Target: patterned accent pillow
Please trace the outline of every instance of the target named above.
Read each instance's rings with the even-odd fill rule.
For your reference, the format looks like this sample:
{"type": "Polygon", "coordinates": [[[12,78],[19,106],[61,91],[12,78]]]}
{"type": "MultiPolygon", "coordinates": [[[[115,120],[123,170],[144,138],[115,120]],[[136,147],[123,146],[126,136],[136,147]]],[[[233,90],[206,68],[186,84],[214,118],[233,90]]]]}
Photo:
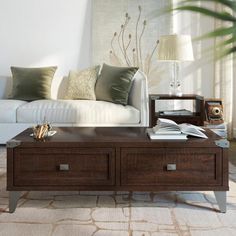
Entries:
{"type": "Polygon", "coordinates": [[[84,70],[78,72],[72,71],[70,71],[68,79],[68,86],[67,91],[65,97],[65,99],[76,100],[74,99],[89,100],[96,100],[95,90],[95,86],[100,66],[93,66],[95,67],[88,68],[84,70]]]}

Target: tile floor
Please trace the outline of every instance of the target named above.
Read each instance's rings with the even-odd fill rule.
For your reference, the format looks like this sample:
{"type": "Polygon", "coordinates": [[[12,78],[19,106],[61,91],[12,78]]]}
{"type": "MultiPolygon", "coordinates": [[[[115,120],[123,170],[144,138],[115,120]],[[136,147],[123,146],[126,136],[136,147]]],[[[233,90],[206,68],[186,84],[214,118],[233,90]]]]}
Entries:
{"type": "Polygon", "coordinates": [[[8,194],[6,190],[6,156],[5,147],[0,148],[0,236],[93,236],[175,236],[173,235],[186,236],[225,236],[236,235],[236,167],[230,164],[230,190],[227,195],[227,214],[219,213],[214,196],[212,192],[137,192],[132,193],[128,192],[87,192],[83,191],[79,192],[24,192],[14,214],[8,214],[8,194]]]}

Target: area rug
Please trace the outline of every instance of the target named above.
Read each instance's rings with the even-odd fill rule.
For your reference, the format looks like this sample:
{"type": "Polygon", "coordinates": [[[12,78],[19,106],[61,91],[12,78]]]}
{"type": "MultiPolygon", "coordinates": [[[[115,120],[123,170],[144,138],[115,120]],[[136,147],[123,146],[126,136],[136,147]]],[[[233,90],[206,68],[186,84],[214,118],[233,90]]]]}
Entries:
{"type": "Polygon", "coordinates": [[[220,213],[212,192],[87,192],[83,191],[63,192],[23,192],[16,211],[12,214],[8,213],[8,193],[6,190],[6,152],[5,148],[0,148],[0,236],[63,236],[124,236],[169,236],[179,235],[190,236],[205,236],[217,235],[221,236],[236,235],[236,167],[230,164],[230,190],[227,194],[227,213],[220,213]]]}

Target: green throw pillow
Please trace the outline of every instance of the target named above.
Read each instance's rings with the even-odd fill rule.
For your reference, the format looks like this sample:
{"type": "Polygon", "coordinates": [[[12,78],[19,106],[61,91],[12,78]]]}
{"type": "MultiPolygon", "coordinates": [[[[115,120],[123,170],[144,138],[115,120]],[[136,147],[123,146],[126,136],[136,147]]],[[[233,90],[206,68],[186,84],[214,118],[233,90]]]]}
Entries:
{"type": "Polygon", "coordinates": [[[10,98],[20,100],[30,101],[42,99],[51,99],[51,83],[57,67],[53,67],[31,68],[11,67],[11,71],[13,76],[13,89],[12,94],[10,98]]]}
{"type": "Polygon", "coordinates": [[[96,99],[99,100],[107,101],[124,105],[127,105],[128,101],[129,94],[131,87],[133,78],[135,73],[137,72],[138,68],[134,67],[120,67],[110,66],[104,63],[100,74],[97,81],[95,89],[96,99]]]}

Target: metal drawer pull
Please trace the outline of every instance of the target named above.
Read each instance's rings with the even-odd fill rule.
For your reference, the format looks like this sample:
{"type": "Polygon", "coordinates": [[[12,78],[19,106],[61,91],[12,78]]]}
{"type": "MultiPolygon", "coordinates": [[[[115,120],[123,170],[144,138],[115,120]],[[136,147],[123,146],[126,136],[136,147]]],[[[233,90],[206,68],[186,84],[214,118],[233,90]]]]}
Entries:
{"type": "Polygon", "coordinates": [[[60,164],[59,166],[59,170],[62,171],[68,171],[69,169],[69,164],[60,164]]]}
{"type": "Polygon", "coordinates": [[[176,169],[176,164],[167,164],[167,171],[175,171],[176,169]]]}

